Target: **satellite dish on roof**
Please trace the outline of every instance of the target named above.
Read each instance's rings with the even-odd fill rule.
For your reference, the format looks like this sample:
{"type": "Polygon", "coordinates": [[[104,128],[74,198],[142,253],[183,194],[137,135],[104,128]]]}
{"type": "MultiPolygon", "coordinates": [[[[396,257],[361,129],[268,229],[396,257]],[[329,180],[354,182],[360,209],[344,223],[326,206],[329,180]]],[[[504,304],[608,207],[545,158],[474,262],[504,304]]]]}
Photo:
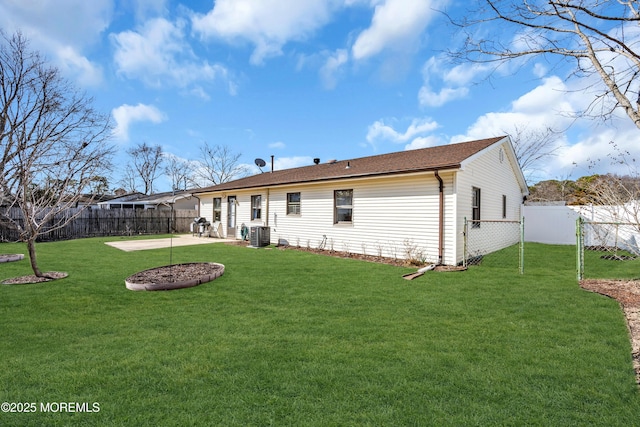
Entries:
{"type": "MultiPolygon", "coordinates": [[[[256,158],[254,162],[259,168],[266,166],[266,162],[262,159],[260,158],[256,158]]],[[[262,172],[263,172],[262,169],[260,169],[261,171],[262,172]]]]}

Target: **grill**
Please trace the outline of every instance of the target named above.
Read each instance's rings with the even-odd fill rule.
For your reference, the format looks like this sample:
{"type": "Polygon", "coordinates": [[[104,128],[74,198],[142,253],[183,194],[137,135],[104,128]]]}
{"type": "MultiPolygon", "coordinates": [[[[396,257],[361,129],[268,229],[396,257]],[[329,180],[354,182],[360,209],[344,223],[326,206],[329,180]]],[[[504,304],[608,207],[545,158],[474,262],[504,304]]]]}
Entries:
{"type": "Polygon", "coordinates": [[[197,233],[199,237],[200,237],[206,233],[207,233],[211,224],[206,218],[202,217],[195,217],[191,226],[191,231],[194,236],[197,233]]]}

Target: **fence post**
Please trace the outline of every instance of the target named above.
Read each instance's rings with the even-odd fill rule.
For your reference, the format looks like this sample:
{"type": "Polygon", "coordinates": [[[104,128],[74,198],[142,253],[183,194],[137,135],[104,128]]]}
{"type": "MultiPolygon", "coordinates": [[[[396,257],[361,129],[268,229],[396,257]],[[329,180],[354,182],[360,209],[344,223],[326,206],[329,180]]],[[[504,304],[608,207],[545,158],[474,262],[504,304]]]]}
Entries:
{"type": "Polygon", "coordinates": [[[520,257],[519,270],[520,274],[524,274],[524,220],[525,220],[524,216],[521,217],[520,226],[520,257]]]}
{"type": "Polygon", "coordinates": [[[466,217],[464,217],[463,238],[463,266],[467,268],[467,263],[468,243],[468,222],[466,217]]]}
{"type": "Polygon", "coordinates": [[[578,281],[582,280],[584,273],[584,250],[583,229],[584,219],[580,215],[576,221],[576,267],[577,279],[578,281]]]}

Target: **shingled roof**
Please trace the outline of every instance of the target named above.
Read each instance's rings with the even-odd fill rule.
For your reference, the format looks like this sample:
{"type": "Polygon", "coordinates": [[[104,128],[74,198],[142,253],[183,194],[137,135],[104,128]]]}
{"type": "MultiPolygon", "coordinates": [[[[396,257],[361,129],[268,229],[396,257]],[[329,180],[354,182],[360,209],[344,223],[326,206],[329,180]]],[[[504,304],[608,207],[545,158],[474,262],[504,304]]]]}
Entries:
{"type": "Polygon", "coordinates": [[[486,139],[392,153],[338,161],[334,162],[262,173],[194,191],[194,193],[204,193],[216,191],[275,186],[298,183],[305,183],[350,178],[385,175],[459,168],[463,161],[506,137],[502,136],[486,139]]]}

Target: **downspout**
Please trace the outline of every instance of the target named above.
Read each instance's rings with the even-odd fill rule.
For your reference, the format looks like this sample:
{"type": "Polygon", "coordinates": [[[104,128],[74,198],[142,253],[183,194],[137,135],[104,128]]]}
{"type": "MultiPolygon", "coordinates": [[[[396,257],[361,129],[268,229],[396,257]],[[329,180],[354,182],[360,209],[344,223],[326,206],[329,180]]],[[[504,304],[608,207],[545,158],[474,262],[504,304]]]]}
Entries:
{"type": "Polygon", "coordinates": [[[439,221],[438,244],[438,265],[442,265],[443,257],[444,226],[444,183],[437,170],[436,169],[435,176],[439,183],[439,221]]]}
{"type": "Polygon", "coordinates": [[[267,188],[266,197],[266,221],[265,226],[268,227],[269,227],[269,213],[270,195],[270,190],[271,189],[267,188]]]}

